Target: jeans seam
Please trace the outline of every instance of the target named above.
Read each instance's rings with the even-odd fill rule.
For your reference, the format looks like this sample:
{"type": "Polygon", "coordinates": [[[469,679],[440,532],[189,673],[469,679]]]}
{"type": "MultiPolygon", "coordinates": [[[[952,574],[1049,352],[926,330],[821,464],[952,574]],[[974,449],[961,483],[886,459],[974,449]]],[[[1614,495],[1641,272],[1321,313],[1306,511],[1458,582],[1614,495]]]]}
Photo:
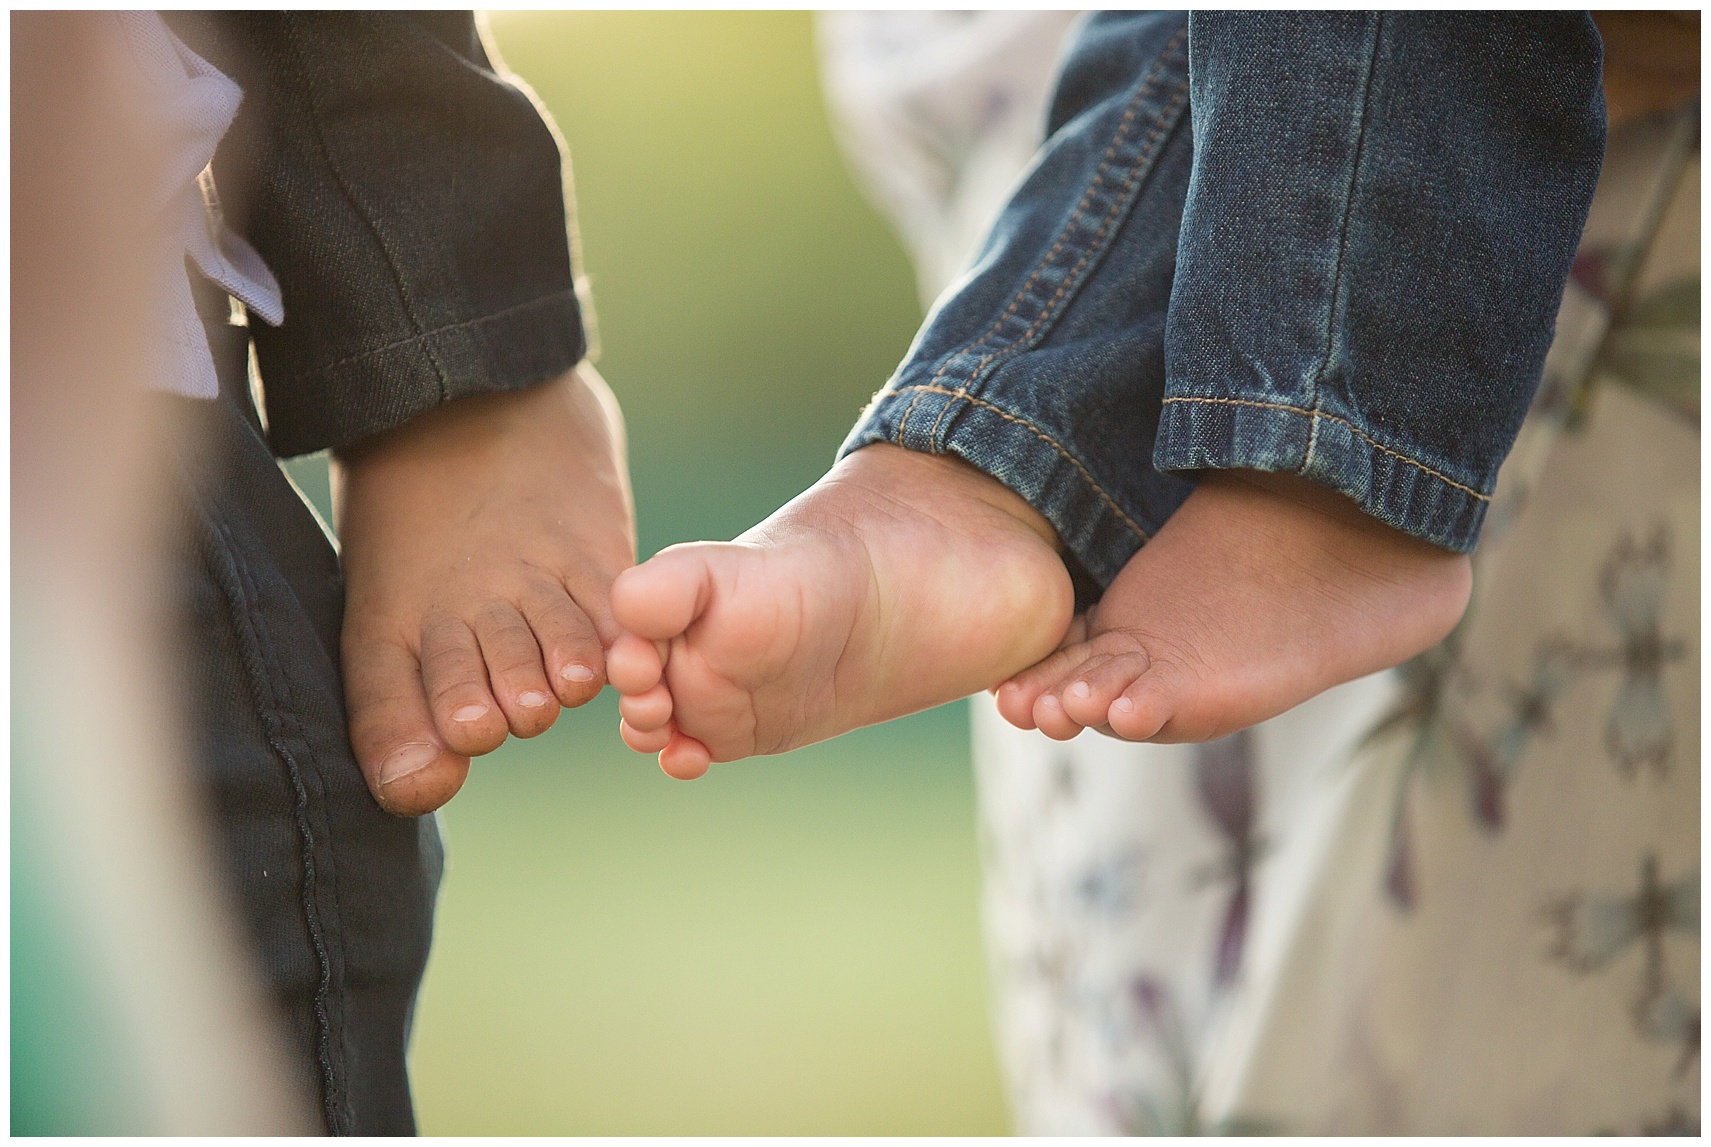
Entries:
{"type": "MultiPolygon", "coordinates": [[[[1319,387],[1330,368],[1337,327],[1337,316],[1342,304],[1343,281],[1354,202],[1369,121],[1372,87],[1384,16],[1382,11],[1375,16],[1362,84],[1355,143],[1341,215],[1322,352],[1318,366],[1309,379],[1310,390],[1309,401],[1315,409],[1320,406],[1319,387]]],[[[1315,423],[1309,442],[1309,458],[1312,453],[1317,427],[1315,423]]]]}
{"type": "Polygon", "coordinates": [[[1083,463],[1053,437],[1029,419],[1006,410],[991,402],[962,390],[928,384],[912,384],[900,389],[917,391],[912,402],[919,400],[922,392],[957,397],[988,410],[1002,418],[1026,428],[1052,448],[1077,471],[1109,509],[1135,534],[1144,542],[1150,540],[1151,535],[1134,521],[1102,486],[1083,463]]]}
{"type": "MultiPolygon", "coordinates": [[[[363,223],[384,257],[405,313],[416,333],[411,339],[421,338],[426,334],[411,297],[397,259],[380,230],[373,216],[358,200],[327,143],[313,95],[314,84],[305,84],[303,98],[318,150],[336,182],[343,197],[363,223]]],[[[450,398],[450,384],[443,365],[426,344],[423,349],[435,371],[442,402],[450,398]]],[[[309,70],[303,58],[304,54],[294,33],[292,15],[288,12],[284,17],[283,25],[300,69],[307,77],[309,70]]]]}
{"type": "Polygon", "coordinates": [[[1482,502],[1490,503],[1491,496],[1459,482],[1404,453],[1384,445],[1347,419],[1319,410],[1284,404],[1226,398],[1181,396],[1164,398],[1164,404],[1183,403],[1236,406],[1272,410],[1307,417],[1314,420],[1315,430],[1317,420],[1322,419],[1340,424],[1366,442],[1370,447],[1395,458],[1413,467],[1455,489],[1463,492],[1482,502]]]}
{"type": "MultiPolygon", "coordinates": [[[[1059,231],[1057,239],[992,326],[977,339],[948,354],[927,385],[912,387],[918,392],[905,412],[896,433],[901,440],[922,392],[950,394],[954,398],[972,400],[968,391],[991,363],[1018,352],[1053,315],[1058,303],[1078,283],[1080,275],[1104,242],[1114,220],[1123,213],[1126,199],[1155,143],[1175,117],[1187,95],[1187,79],[1185,75],[1179,90],[1158,118],[1128,170],[1117,197],[1090,242],[1058,288],[1018,339],[978,360],[967,382],[950,391],[935,388],[957,358],[974,353],[996,336],[1070,240],[1071,233],[1087,211],[1097,188],[1101,185],[1138,112],[1141,102],[1155,90],[1169,58],[1175,54],[1187,34],[1186,23],[1170,40],[1131,99],[1105,153],[1073,213],[1059,231]]],[[[953,404],[946,403],[929,433],[929,444],[935,444],[940,427],[953,404]]]]}
{"type": "Polygon", "coordinates": [[[293,819],[302,847],[303,876],[301,898],[305,924],[317,964],[318,980],[313,1001],[317,1050],[323,1090],[322,1107],[330,1131],[337,1133],[342,1127],[343,1090],[332,1052],[332,1024],[328,1007],[332,991],[332,962],[315,898],[316,882],[315,835],[309,819],[309,795],[298,760],[284,742],[278,708],[267,686],[267,662],[251,605],[254,595],[226,525],[205,509],[200,512],[208,531],[216,578],[232,611],[248,677],[247,685],[268,745],[285,767],[293,792],[293,819]]]}

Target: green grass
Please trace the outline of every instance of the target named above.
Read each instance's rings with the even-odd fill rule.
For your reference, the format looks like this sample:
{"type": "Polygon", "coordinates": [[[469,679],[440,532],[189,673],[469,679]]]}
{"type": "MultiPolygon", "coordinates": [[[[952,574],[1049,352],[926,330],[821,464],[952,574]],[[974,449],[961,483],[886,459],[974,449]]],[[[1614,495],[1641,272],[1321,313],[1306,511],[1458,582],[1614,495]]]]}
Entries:
{"type": "MultiPolygon", "coordinates": [[[[1007,1128],[986,1013],[972,791],[964,710],[950,707],[780,757],[720,767],[696,784],[674,783],[618,743],[610,695],[531,742],[515,742],[477,764],[467,787],[441,817],[451,859],[411,1059],[421,1126],[428,1133],[1001,1133],[1007,1128]]],[[[566,135],[574,160],[584,245],[604,346],[600,366],[626,407],[644,555],[679,539],[734,536],[822,473],[855,414],[900,358],[920,318],[909,269],[893,238],[858,196],[833,145],[817,89],[809,18],[799,13],[536,13],[493,18],[506,61],[535,87],[566,135]]]]}

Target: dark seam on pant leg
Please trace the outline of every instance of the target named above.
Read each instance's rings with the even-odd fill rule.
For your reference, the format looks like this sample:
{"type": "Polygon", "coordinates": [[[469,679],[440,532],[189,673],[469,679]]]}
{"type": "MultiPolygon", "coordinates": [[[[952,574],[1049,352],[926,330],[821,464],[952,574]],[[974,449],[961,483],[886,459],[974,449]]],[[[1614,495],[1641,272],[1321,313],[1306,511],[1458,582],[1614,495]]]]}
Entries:
{"type": "MultiPolygon", "coordinates": [[[[255,615],[259,648],[273,673],[272,678],[284,692],[287,704],[277,712],[282,725],[288,725],[302,746],[306,765],[313,769],[324,794],[329,792],[326,770],[312,740],[304,731],[297,714],[303,712],[294,676],[287,663],[281,663],[272,653],[278,647],[268,632],[268,615],[263,610],[255,615]]],[[[340,890],[338,856],[329,808],[324,806],[322,819],[325,826],[326,863],[318,868],[316,882],[331,898],[334,927],[330,932],[323,928],[322,939],[328,950],[329,971],[333,964],[333,949],[337,949],[337,964],[345,971],[340,983],[349,983],[349,954],[343,942],[342,923],[345,918],[340,890]]],[[[341,1006],[335,1026],[331,1007],[328,1016],[329,1041],[339,1033],[347,1030],[348,1017],[341,1006]]],[[[340,1085],[341,1104],[348,1133],[354,1116],[349,1110],[347,1089],[340,1085]]]]}
{"type": "Polygon", "coordinates": [[[574,289],[554,292],[484,315],[439,326],[375,347],[354,353],[300,374],[283,376],[288,385],[302,385],[322,382],[324,375],[345,366],[432,339],[436,336],[510,318],[516,314],[548,304],[577,299],[574,289]]]}
{"type": "MultiPolygon", "coordinates": [[[[1082,286],[1084,270],[1097,258],[1103,255],[1132,204],[1128,197],[1139,183],[1144,164],[1156,154],[1149,149],[1166,133],[1165,122],[1172,120],[1184,101],[1188,87],[1185,76],[1181,90],[1143,145],[1143,151],[1136,156],[1114,202],[1077,262],[1027,330],[1014,341],[982,358],[976,365],[967,382],[957,387],[957,395],[965,401],[969,400],[971,390],[982,382],[982,375],[989,377],[999,364],[1032,346],[1035,333],[1049,333],[1050,325],[1058,316],[1059,303],[1082,286]]],[[[954,403],[945,403],[929,435],[934,438],[954,403]]]]}
{"type": "Polygon", "coordinates": [[[302,906],[319,973],[313,1007],[316,1024],[317,1049],[323,1088],[323,1110],[329,1131],[336,1134],[344,1130],[342,1087],[332,1053],[332,1035],[327,1006],[332,986],[332,969],[315,900],[314,834],[309,823],[309,797],[297,761],[280,736],[278,711],[266,685],[265,661],[250,612],[252,598],[226,528],[200,504],[197,509],[203,525],[203,547],[213,575],[226,600],[244,658],[248,689],[268,745],[285,766],[293,788],[294,816],[303,850],[302,906]]]}
{"type": "MultiPolygon", "coordinates": [[[[398,297],[418,339],[426,333],[400,268],[397,256],[382,234],[374,215],[358,199],[350,183],[334,157],[323,130],[321,116],[316,106],[312,74],[295,30],[292,12],[283,15],[286,36],[300,74],[309,82],[304,85],[303,99],[314,134],[317,148],[345,199],[364,224],[382,253],[392,274],[398,297]]],[[[450,381],[444,366],[429,340],[422,340],[422,351],[434,368],[441,402],[450,400],[450,381]]]]}

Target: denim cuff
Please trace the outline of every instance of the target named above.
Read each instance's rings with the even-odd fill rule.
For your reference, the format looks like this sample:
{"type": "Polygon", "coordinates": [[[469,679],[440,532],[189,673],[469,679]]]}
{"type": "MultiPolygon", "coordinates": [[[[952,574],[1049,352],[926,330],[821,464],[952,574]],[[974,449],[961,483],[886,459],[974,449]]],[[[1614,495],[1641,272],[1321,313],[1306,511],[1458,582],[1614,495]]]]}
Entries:
{"type": "Polygon", "coordinates": [[[846,442],[845,452],[876,442],[963,457],[1030,501],[1092,576],[1105,585],[1192,490],[1192,472],[1212,468],[1292,472],[1345,494],[1376,519],[1455,552],[1474,548],[1497,474],[1534,391],[1603,147],[1596,30],[1583,15],[1225,14],[1106,13],[1089,20],[1064,64],[1043,149],[963,278],[940,299],[903,364],[846,442]]]}
{"type": "Polygon", "coordinates": [[[1163,333],[1181,210],[1191,169],[1192,146],[1187,127],[1187,19],[1178,13],[1106,13],[1089,21],[1066,62],[1050,117],[1050,139],[963,278],[940,299],[908,356],[850,433],[841,454],[881,441],[915,451],[959,456],[1020,495],[1053,525],[1070,556],[1070,569],[1106,586],[1193,489],[1183,477],[1157,472],[1151,461],[1165,376],[1163,333]]]}
{"type": "Polygon", "coordinates": [[[1094,471],[1099,462],[1079,457],[1063,436],[1037,421],[1028,410],[1009,408],[990,399],[927,382],[884,390],[868,408],[840,451],[840,457],[868,445],[885,442],[918,452],[955,455],[1002,482],[1049,520],[1063,545],[1100,586],[1107,585],[1157,529],[1168,510],[1155,519],[1133,504],[1123,491],[1110,489],[1094,471]]]}
{"type": "Polygon", "coordinates": [[[1153,464],[1162,470],[1245,468],[1296,473],[1350,496],[1365,512],[1420,539],[1462,553],[1474,548],[1497,474],[1535,393],[1604,149],[1598,32],[1586,13],[1205,12],[1190,17],[1190,68],[1195,160],[1166,324],[1167,379],[1153,464]]]}
{"type": "Polygon", "coordinates": [[[1475,547],[1491,496],[1375,439],[1348,419],[1332,414],[1270,401],[1222,397],[1169,396],[1164,399],[1154,464],[1159,470],[1247,469],[1300,475],[1348,496],[1366,513],[1395,528],[1445,548],[1465,554],[1475,547]]]}

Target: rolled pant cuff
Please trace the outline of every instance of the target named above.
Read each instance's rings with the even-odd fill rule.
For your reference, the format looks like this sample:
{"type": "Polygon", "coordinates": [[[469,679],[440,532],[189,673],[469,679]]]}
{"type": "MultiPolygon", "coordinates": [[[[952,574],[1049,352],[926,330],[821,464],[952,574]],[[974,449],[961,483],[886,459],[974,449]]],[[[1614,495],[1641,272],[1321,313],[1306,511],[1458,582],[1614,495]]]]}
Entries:
{"type": "Polygon", "coordinates": [[[1330,413],[1266,401],[1221,397],[1174,396],[1165,398],[1153,464],[1159,470],[1244,469],[1297,474],[1349,496],[1364,512],[1417,538],[1463,554],[1474,549],[1491,496],[1444,473],[1441,469],[1382,443],[1348,419],[1330,413]]]}
{"type": "MultiPolygon", "coordinates": [[[[1066,442],[1026,414],[951,387],[919,384],[889,388],[877,395],[839,450],[840,458],[870,444],[887,443],[917,452],[958,456],[1017,493],[1052,524],[1064,546],[1100,585],[1107,585],[1162,523],[1146,521],[1138,507],[1127,505],[1066,442]]],[[[1154,475],[1174,487],[1179,481],[1172,476],[1154,475]]]]}

